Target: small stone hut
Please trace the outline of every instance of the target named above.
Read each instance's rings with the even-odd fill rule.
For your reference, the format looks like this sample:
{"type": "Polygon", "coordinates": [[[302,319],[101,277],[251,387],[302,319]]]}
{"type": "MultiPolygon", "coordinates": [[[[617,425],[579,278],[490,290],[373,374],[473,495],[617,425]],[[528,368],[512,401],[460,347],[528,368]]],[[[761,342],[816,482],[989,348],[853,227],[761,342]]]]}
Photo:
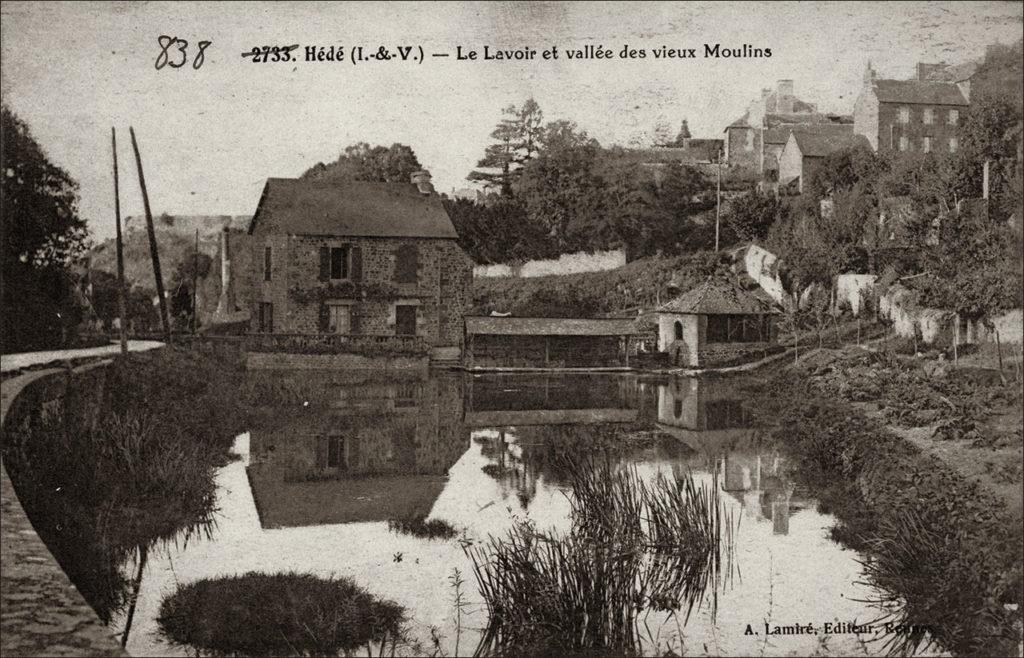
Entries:
{"type": "Polygon", "coordinates": [[[670,354],[670,361],[674,366],[693,367],[711,367],[737,363],[761,356],[771,341],[773,318],[778,312],[769,297],[758,290],[748,292],[737,283],[728,280],[709,278],[704,283],[657,308],[659,332],[658,350],[670,354]]]}

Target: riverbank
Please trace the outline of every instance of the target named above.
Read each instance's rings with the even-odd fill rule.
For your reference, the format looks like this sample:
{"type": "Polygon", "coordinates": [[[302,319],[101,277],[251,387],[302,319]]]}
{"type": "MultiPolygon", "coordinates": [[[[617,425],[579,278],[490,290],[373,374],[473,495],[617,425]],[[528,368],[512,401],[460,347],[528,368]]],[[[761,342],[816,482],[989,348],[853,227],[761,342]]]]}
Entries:
{"type": "MultiPolygon", "coordinates": [[[[128,563],[144,561],[148,549],[190,527],[201,533],[208,525],[215,497],[214,468],[227,462],[231,442],[241,426],[235,374],[225,365],[186,350],[164,348],[83,367],[26,373],[33,380],[15,396],[5,398],[3,465],[12,485],[11,492],[31,523],[33,532],[95,613],[93,623],[109,635],[102,625],[132,604],[132,581],[125,571],[128,563]]],[[[44,561],[30,560],[14,581],[4,572],[5,630],[8,595],[25,596],[47,579],[44,561]]],[[[23,631],[38,635],[17,641],[30,653],[47,654],[62,641],[61,628],[37,624],[23,631]]],[[[108,648],[85,653],[111,654],[116,642],[108,648]]],[[[4,381],[5,391],[21,377],[4,381]]]]}
{"type": "Polygon", "coordinates": [[[943,375],[936,372],[938,362],[850,348],[843,350],[822,350],[749,387],[751,411],[793,458],[807,463],[806,473],[821,473],[812,486],[824,492],[819,506],[832,512],[842,523],[831,531],[834,539],[869,555],[864,574],[880,593],[880,603],[891,613],[890,621],[920,626],[920,632],[894,637],[896,652],[916,649],[933,638],[954,655],[1019,655],[1021,646],[1022,560],[1024,542],[1019,517],[992,477],[972,477],[965,463],[973,453],[962,453],[954,459],[943,459],[934,442],[970,442],[972,451],[992,450],[995,445],[1010,442],[999,463],[1020,463],[1020,434],[997,431],[1004,421],[994,422],[993,409],[1019,413],[1020,386],[1006,387],[951,368],[943,375]],[[925,442],[906,432],[925,423],[936,428],[925,442]]]}

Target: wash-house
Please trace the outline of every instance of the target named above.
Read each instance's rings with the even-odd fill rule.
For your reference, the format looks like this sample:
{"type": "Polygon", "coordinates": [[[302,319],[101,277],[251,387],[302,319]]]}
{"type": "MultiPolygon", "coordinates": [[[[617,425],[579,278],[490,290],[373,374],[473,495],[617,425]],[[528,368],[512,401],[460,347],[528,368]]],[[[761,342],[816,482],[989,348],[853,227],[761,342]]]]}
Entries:
{"type": "Polygon", "coordinates": [[[735,364],[762,356],[768,348],[772,334],[772,318],[777,312],[768,296],[758,290],[748,291],[733,281],[710,278],[699,286],[680,295],[658,308],[659,352],[668,353],[672,365],[684,367],[711,367],[735,364]]]}

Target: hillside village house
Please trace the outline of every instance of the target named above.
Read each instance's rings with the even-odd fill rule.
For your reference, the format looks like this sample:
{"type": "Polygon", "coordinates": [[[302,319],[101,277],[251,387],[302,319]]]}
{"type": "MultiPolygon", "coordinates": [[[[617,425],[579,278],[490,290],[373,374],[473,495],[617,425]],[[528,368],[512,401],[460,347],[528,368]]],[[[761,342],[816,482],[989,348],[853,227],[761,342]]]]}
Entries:
{"type": "Polygon", "coordinates": [[[779,160],[778,180],[780,189],[787,188],[802,194],[806,184],[819,168],[825,156],[839,150],[858,147],[871,148],[865,136],[848,133],[824,134],[794,130],[790,134],[779,160]]]}
{"type": "Polygon", "coordinates": [[[670,361],[674,366],[696,367],[721,366],[760,356],[767,349],[772,333],[772,318],[777,312],[769,298],[758,291],[748,292],[735,282],[709,278],[704,283],[657,308],[659,330],[658,351],[670,354],[670,361]]]}
{"type": "Polygon", "coordinates": [[[796,128],[824,133],[853,132],[853,119],[849,116],[819,112],[814,104],[803,101],[795,96],[794,82],[790,80],[779,80],[775,90],[768,88],[762,89],[760,97],[749,105],[744,115],[725,128],[725,151],[724,160],[730,167],[740,167],[757,171],[760,175],[776,171],[778,159],[791,131],[796,128]]]}
{"type": "MultiPolygon", "coordinates": [[[[320,344],[353,352],[357,346],[430,348],[432,359],[458,359],[463,335],[463,317],[470,295],[472,263],[456,242],[457,234],[426,172],[416,172],[412,184],[270,178],[249,227],[253,266],[251,292],[252,330],[263,334],[321,336],[320,344]]],[[[293,344],[305,345],[300,336],[293,344]]]]}
{"type": "Polygon", "coordinates": [[[959,125],[964,113],[969,106],[969,76],[958,82],[941,79],[940,71],[929,65],[919,63],[917,79],[909,80],[878,79],[869,62],[865,71],[863,87],[855,103],[854,116],[854,132],[866,137],[875,151],[954,153],[959,149],[959,125]]]}

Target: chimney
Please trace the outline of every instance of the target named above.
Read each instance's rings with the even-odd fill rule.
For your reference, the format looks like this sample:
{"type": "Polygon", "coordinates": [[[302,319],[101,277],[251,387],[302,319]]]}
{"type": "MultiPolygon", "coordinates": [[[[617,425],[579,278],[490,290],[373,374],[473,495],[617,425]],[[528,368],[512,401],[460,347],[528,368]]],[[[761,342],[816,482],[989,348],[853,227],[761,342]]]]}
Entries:
{"type": "Polygon", "coordinates": [[[411,174],[411,182],[416,185],[420,193],[424,195],[429,195],[434,193],[434,188],[431,182],[431,176],[428,170],[420,170],[411,174]]]}
{"type": "Polygon", "coordinates": [[[229,227],[225,226],[221,234],[221,291],[216,310],[216,315],[221,315],[234,312],[236,309],[233,292],[233,287],[231,277],[231,263],[229,233],[229,227]]]}
{"type": "Polygon", "coordinates": [[[787,79],[777,81],[776,106],[776,111],[780,113],[792,113],[794,110],[794,84],[793,80],[787,79]]]}
{"type": "Polygon", "coordinates": [[[867,84],[869,84],[873,82],[876,76],[876,74],[871,64],[870,60],[868,60],[863,77],[863,81],[867,84]]]}

